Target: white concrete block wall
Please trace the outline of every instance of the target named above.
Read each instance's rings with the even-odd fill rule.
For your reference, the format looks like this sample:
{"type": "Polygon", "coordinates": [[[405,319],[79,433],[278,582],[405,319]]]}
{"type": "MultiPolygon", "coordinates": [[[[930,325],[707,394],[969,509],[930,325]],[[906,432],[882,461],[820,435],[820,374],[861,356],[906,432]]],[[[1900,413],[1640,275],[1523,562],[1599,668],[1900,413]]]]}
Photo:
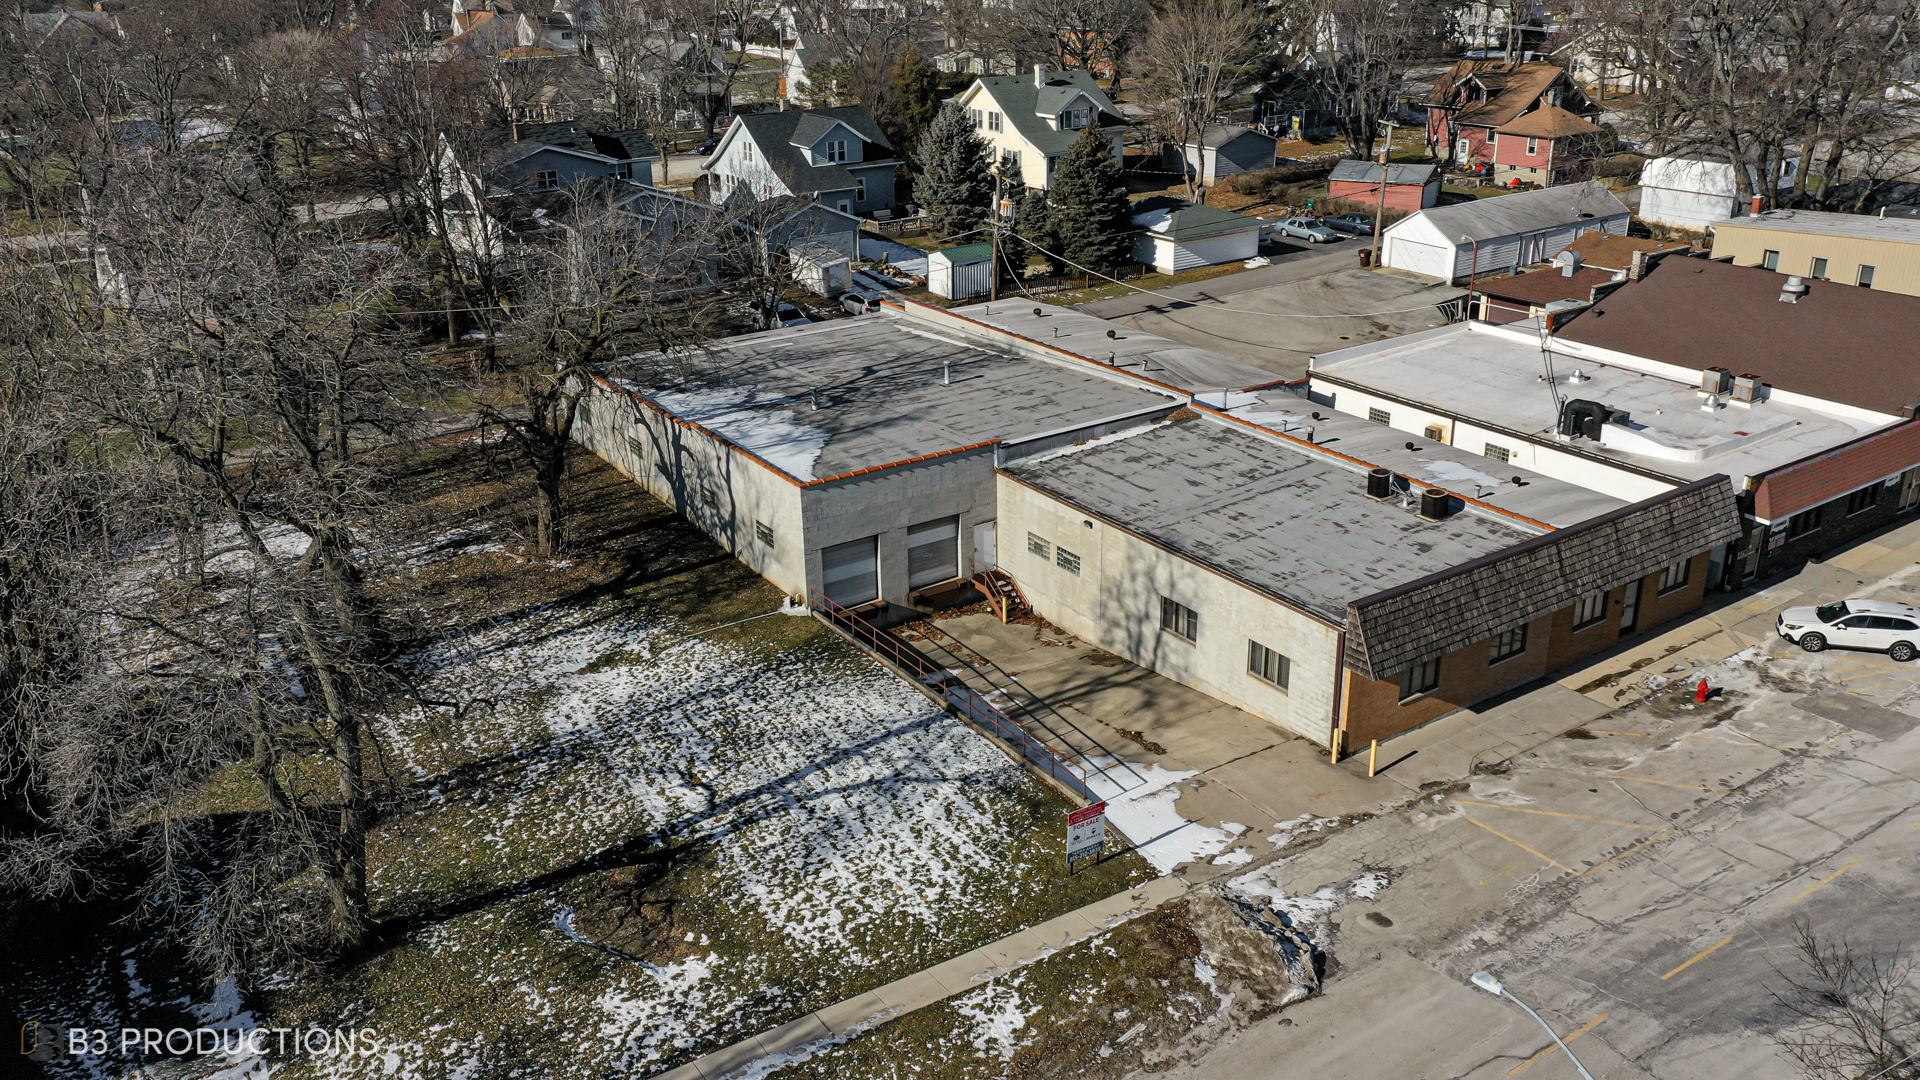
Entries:
{"type": "MultiPolygon", "coordinates": [[[[959,516],[959,576],[967,576],[975,525],[996,520],[995,447],[987,446],[805,488],[801,497],[806,546],[805,579],[817,588],[821,580],[820,549],[870,536],[878,536],[879,586],[881,598],[897,605],[908,603],[907,532],[911,526],[952,516],[959,516]]],[[[999,546],[1004,554],[1004,534],[999,546]]]]}
{"type": "Polygon", "coordinates": [[[1340,635],[1335,627],[1210,571],[1002,474],[998,478],[1000,565],[1012,575],[1036,613],[1090,643],[1256,715],[1326,747],[1333,731],[1335,688],[1339,672],[1340,635]],[[1293,663],[1285,692],[1247,673],[1249,639],[1281,653],[1293,663]],[[1175,600],[1198,613],[1198,636],[1192,645],[1160,629],[1161,596],[1175,600]],[[1059,566],[1057,553],[1043,561],[1028,548],[1028,533],[1045,538],[1054,552],[1062,545],[1081,557],[1078,577],[1059,566]]]}

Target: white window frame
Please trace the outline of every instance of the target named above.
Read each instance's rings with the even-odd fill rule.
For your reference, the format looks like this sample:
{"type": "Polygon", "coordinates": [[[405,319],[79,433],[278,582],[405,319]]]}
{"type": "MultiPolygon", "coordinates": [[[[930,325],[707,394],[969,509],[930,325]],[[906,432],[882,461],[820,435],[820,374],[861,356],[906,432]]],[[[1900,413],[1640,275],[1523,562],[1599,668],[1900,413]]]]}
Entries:
{"type": "Polygon", "coordinates": [[[855,197],[856,201],[866,201],[867,197],[866,180],[862,177],[856,177],[855,197]]]}
{"type": "Polygon", "coordinates": [[[1526,154],[1530,157],[1538,156],[1538,146],[1539,140],[1535,137],[1529,137],[1527,140],[1526,154]]]}
{"type": "Polygon", "coordinates": [[[1003,120],[1002,113],[998,111],[988,111],[986,114],[987,126],[987,130],[998,133],[1003,131],[1003,120]]]}
{"type": "Polygon", "coordinates": [[[828,163],[843,163],[848,160],[848,144],[846,139],[832,139],[825,142],[825,158],[828,163]]]}
{"type": "Polygon", "coordinates": [[[1286,692],[1289,688],[1291,663],[1290,657],[1249,638],[1248,661],[1248,674],[1270,687],[1286,692]]]}
{"type": "Polygon", "coordinates": [[[1174,637],[1189,644],[1197,644],[1198,615],[1196,611],[1168,597],[1161,596],[1160,629],[1174,637]]]}

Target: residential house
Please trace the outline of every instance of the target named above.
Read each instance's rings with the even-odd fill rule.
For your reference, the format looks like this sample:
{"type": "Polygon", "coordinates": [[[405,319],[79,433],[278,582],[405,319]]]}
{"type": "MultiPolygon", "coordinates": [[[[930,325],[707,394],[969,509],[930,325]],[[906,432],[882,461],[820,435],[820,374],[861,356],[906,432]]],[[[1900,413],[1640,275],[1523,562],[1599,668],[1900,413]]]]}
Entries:
{"type": "Polygon", "coordinates": [[[31,50],[52,47],[73,47],[120,39],[124,33],[116,17],[104,11],[78,11],[62,7],[52,11],[23,13],[19,17],[26,47],[31,50]]]}
{"type": "Polygon", "coordinates": [[[895,207],[894,173],[902,162],[866,106],[783,111],[736,115],[703,167],[709,175],[710,196],[721,203],[744,191],[761,200],[790,194],[813,200],[844,214],[866,216],[895,207]]]}
{"type": "MultiPolygon", "coordinates": [[[[1726,162],[1680,157],[1662,157],[1645,162],[1640,175],[1638,217],[1649,225],[1669,230],[1701,232],[1722,221],[1741,215],[1750,208],[1739,199],[1732,166],[1726,162]]],[[[1795,186],[1797,163],[1789,159],[1779,185],[1782,191],[1790,191],[1795,186]]],[[[1751,191],[1764,189],[1756,170],[1748,166],[1751,191]]]]}
{"type": "Polygon", "coordinates": [[[643,131],[590,132],[577,121],[519,125],[519,137],[502,163],[489,170],[489,181],[506,188],[522,190],[561,190],[592,176],[652,184],[652,167],[661,156],[643,131]]]}
{"type": "Polygon", "coordinates": [[[1494,170],[1499,132],[1531,113],[1547,108],[1560,111],[1516,128],[1515,140],[1534,139],[1536,154],[1523,154],[1524,141],[1511,147],[1505,165],[1541,169],[1549,158],[1570,159],[1593,133],[1561,117],[1561,112],[1590,126],[1600,111],[1560,66],[1539,61],[1513,63],[1502,60],[1463,59],[1436,85],[1434,98],[1427,103],[1427,143],[1431,154],[1461,168],[1494,170]]]}
{"type": "Polygon", "coordinates": [[[1714,223],[1711,257],[1813,279],[1837,281],[1866,288],[1920,296],[1920,219],[1897,215],[1874,216],[1802,210],[1776,210],[1714,223]]]}
{"type": "Polygon", "coordinates": [[[1049,71],[1045,65],[1035,65],[1031,75],[981,77],[955,100],[955,104],[966,111],[977,133],[985,140],[1004,169],[1022,178],[1028,188],[1048,189],[1060,160],[1089,127],[1109,141],[1115,164],[1123,162],[1123,137],[1131,125],[1089,73],[1082,71],[1049,71]]]}
{"type": "Polygon", "coordinates": [[[1165,145],[1162,151],[1164,167],[1175,170],[1184,170],[1184,175],[1204,186],[1211,188],[1227,177],[1238,173],[1269,168],[1274,165],[1277,139],[1271,135],[1243,124],[1214,124],[1208,126],[1198,139],[1183,146],[1165,145]]]}
{"type": "Polygon", "coordinates": [[[1441,186],[1438,166],[1432,164],[1384,166],[1376,162],[1342,159],[1336,163],[1329,177],[1329,198],[1375,206],[1381,198],[1381,184],[1386,183],[1385,203],[1386,209],[1410,214],[1437,203],[1441,186]]]}
{"type": "Polygon", "coordinates": [[[1584,118],[1556,105],[1543,105],[1493,130],[1492,178],[1499,184],[1516,186],[1527,184],[1548,187],[1591,179],[1595,161],[1599,158],[1602,130],[1584,118]]]}
{"type": "Polygon", "coordinates": [[[1423,209],[1386,227],[1382,232],[1383,265],[1456,283],[1544,260],[1588,231],[1625,235],[1632,212],[1597,180],[1562,187],[1524,192],[1423,209]]]}
{"type": "Polygon", "coordinates": [[[1261,219],[1164,196],[1140,200],[1133,205],[1133,223],[1141,229],[1133,243],[1133,258],[1167,275],[1205,266],[1252,259],[1258,255],[1261,219]]]}

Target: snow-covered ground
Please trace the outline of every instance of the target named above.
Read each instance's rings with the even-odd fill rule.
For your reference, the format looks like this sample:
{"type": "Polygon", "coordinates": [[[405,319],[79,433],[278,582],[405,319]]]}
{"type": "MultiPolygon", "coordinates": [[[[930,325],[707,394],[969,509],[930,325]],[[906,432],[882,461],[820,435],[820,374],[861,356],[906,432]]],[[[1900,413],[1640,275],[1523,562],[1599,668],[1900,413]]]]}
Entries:
{"type": "Polygon", "coordinates": [[[875,262],[884,261],[906,275],[925,275],[928,271],[928,257],[925,251],[900,243],[862,234],[858,239],[860,260],[875,262]]]}

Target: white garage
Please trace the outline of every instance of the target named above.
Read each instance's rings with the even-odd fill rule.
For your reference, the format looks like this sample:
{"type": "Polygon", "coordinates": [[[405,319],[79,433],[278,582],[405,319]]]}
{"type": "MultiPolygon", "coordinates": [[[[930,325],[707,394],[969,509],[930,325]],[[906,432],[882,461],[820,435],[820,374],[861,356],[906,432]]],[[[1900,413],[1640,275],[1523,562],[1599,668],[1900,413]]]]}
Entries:
{"type": "Polygon", "coordinates": [[[1141,229],[1133,244],[1133,259],[1166,274],[1257,257],[1259,245],[1260,219],[1166,197],[1142,200],[1134,205],[1133,223],[1141,229]]]}
{"type": "Polygon", "coordinates": [[[1452,283],[1549,259],[1583,234],[1596,231],[1625,236],[1631,211],[1601,183],[1590,181],[1424,209],[1386,227],[1382,239],[1384,265],[1452,283]]]}

